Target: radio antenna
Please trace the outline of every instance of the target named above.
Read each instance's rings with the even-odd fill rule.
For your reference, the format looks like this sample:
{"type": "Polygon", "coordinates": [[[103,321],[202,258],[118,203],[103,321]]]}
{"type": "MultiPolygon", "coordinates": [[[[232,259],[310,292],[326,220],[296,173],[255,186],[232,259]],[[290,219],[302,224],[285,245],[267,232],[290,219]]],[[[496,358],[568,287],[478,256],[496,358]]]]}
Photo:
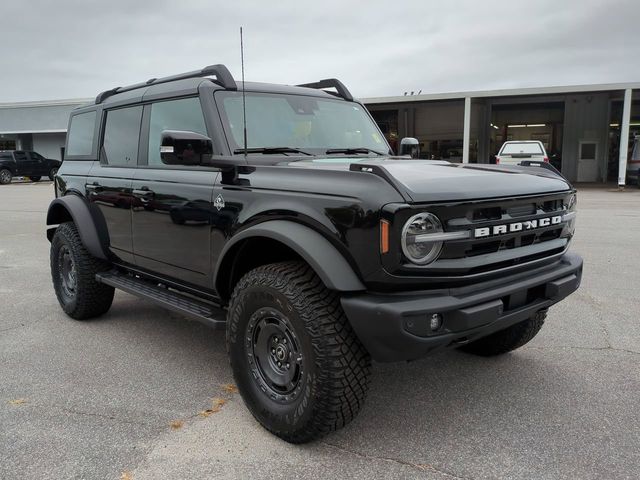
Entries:
{"type": "Polygon", "coordinates": [[[240,36],[241,58],[241,63],[242,85],[242,95],[243,117],[243,125],[244,147],[244,155],[246,160],[248,154],[247,143],[247,135],[246,112],[245,89],[244,61],[243,38],[243,28],[241,25],[240,30],[240,36]]]}

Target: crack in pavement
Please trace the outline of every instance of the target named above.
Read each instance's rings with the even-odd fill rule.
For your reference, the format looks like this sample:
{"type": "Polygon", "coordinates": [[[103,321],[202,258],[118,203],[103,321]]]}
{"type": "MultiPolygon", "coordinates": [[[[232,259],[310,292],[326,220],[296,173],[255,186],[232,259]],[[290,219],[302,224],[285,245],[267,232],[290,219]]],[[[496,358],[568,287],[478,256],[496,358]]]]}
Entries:
{"type": "Polygon", "coordinates": [[[570,346],[561,345],[559,346],[528,346],[524,349],[536,349],[540,350],[551,349],[573,349],[580,350],[603,351],[615,351],[623,353],[628,353],[634,355],[640,355],[640,351],[617,348],[611,346],[601,347],[592,347],[570,346]]]}
{"type": "Polygon", "coordinates": [[[413,463],[390,457],[371,455],[366,454],[350,449],[334,444],[329,443],[325,441],[320,441],[321,444],[334,449],[362,458],[369,460],[376,460],[394,463],[412,468],[424,472],[430,471],[436,473],[458,480],[472,480],[469,478],[460,476],[450,472],[436,467],[431,464],[419,464],[413,463]]]}
{"type": "Polygon", "coordinates": [[[51,405],[51,407],[56,408],[64,412],[76,415],[95,417],[101,418],[114,421],[118,423],[124,424],[128,424],[147,427],[152,428],[164,428],[157,425],[131,420],[122,419],[115,416],[104,414],[97,413],[93,412],[86,412],[56,405],[51,405]]]}
{"type": "Polygon", "coordinates": [[[16,325],[0,329],[0,333],[1,333],[17,329],[25,326],[25,324],[18,324],[20,325],[16,325]]]}

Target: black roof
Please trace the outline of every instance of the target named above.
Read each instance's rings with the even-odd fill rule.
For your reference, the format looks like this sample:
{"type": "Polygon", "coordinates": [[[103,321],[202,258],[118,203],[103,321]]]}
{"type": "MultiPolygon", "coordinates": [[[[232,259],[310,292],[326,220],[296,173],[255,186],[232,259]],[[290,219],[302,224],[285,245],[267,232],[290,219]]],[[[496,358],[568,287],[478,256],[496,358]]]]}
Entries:
{"type": "Polygon", "coordinates": [[[109,103],[118,103],[134,97],[144,97],[174,93],[188,93],[185,91],[196,91],[203,82],[210,82],[215,89],[220,89],[234,91],[245,89],[245,91],[319,96],[324,97],[338,97],[353,102],[353,97],[346,87],[338,79],[328,79],[313,83],[295,86],[253,82],[236,82],[227,68],[221,64],[205,67],[200,70],[193,71],[162,78],[153,78],[144,82],[124,87],[118,87],[102,92],[97,96],[94,104],[109,103]],[[325,91],[324,88],[335,88],[336,92],[325,91]],[[215,76],[215,80],[208,77],[215,76]]]}

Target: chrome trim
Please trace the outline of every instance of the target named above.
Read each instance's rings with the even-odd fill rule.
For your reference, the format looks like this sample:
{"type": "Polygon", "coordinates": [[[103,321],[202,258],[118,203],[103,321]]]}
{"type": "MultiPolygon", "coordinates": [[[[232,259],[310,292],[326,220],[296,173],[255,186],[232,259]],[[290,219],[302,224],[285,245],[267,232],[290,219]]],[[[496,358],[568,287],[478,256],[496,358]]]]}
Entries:
{"type": "Polygon", "coordinates": [[[470,238],[470,231],[457,231],[453,232],[446,232],[425,234],[419,235],[414,237],[414,243],[438,242],[442,241],[453,240],[466,239],[470,238]]]}

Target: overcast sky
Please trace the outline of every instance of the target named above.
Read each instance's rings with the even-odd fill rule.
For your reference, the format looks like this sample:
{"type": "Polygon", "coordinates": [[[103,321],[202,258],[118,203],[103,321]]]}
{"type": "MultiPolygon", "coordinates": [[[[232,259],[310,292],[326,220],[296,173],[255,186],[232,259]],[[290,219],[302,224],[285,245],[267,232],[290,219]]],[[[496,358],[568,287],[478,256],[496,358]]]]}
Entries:
{"type": "Polygon", "coordinates": [[[236,78],[240,78],[239,25],[245,26],[245,71],[247,80],[294,84],[332,77],[340,78],[357,97],[399,95],[412,90],[426,93],[518,87],[640,81],[640,4],[635,0],[540,0],[356,1],[352,0],[309,2],[299,0],[244,1],[148,0],[68,1],[4,0],[2,8],[0,102],[90,97],[105,89],[199,68],[214,63],[225,63],[236,78]]]}

